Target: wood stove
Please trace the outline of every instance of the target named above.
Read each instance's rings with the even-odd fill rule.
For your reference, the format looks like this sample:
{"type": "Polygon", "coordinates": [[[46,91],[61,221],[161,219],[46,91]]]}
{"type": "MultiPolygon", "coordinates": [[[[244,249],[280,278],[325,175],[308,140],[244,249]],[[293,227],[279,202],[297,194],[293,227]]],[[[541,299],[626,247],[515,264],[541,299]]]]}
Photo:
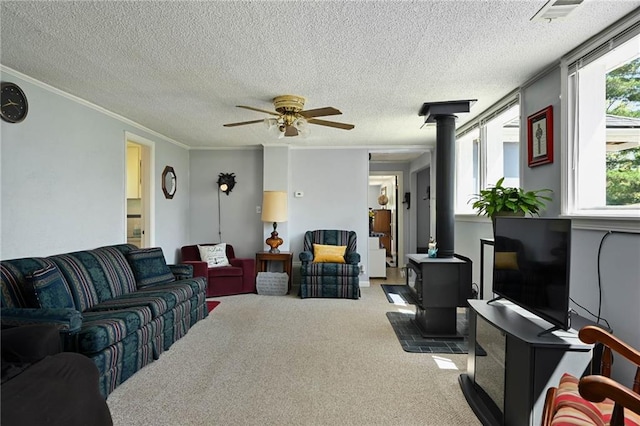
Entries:
{"type": "Polygon", "coordinates": [[[470,106],[476,100],[465,100],[429,103],[424,103],[418,115],[425,117],[425,123],[436,123],[436,239],[438,246],[437,258],[431,258],[424,254],[409,254],[407,267],[417,274],[413,285],[408,284],[417,300],[415,322],[425,337],[435,336],[460,337],[456,328],[457,307],[468,307],[467,300],[472,298],[472,260],[454,253],[454,197],[455,167],[455,113],[470,111],[470,106]]]}
{"type": "Polygon", "coordinates": [[[457,307],[468,307],[467,299],[472,298],[472,287],[471,283],[472,263],[470,259],[457,254],[449,258],[430,258],[425,254],[409,254],[407,266],[407,284],[416,301],[416,313],[414,322],[420,330],[423,337],[439,337],[460,338],[465,337],[457,332],[457,307]]]}

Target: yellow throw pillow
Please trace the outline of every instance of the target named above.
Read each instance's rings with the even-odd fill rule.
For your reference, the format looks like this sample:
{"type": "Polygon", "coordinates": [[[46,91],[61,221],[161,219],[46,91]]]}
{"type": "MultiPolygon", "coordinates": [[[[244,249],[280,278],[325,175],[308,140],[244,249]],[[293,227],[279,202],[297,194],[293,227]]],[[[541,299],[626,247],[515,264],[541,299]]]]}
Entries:
{"type": "Polygon", "coordinates": [[[313,263],[345,263],[344,257],[346,250],[346,246],[324,245],[317,244],[313,244],[314,256],[313,263]]]}
{"type": "Polygon", "coordinates": [[[516,252],[495,252],[495,268],[505,270],[519,270],[518,261],[516,252]]]}

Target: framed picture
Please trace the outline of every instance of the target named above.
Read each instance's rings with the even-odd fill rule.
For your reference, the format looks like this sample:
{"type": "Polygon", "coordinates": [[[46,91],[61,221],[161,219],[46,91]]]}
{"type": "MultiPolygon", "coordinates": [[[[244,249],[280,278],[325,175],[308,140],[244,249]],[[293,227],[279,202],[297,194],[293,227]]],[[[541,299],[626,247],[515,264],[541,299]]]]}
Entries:
{"type": "Polygon", "coordinates": [[[549,106],[531,115],[527,119],[528,153],[528,166],[533,167],[553,162],[553,107],[549,106]]]}

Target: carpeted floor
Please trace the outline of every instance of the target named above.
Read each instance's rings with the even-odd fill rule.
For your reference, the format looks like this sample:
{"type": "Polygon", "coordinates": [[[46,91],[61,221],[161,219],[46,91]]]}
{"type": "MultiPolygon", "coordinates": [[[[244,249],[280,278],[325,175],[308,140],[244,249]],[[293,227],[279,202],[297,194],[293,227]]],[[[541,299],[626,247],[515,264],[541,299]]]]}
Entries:
{"type": "Polygon", "coordinates": [[[330,425],[353,426],[432,426],[476,426],[480,423],[467,403],[458,383],[458,376],[466,369],[467,355],[452,354],[446,355],[406,353],[400,346],[384,313],[394,309],[404,311],[408,307],[389,304],[378,284],[363,288],[360,300],[315,298],[300,299],[294,290],[287,296],[267,296],[248,294],[215,298],[221,302],[207,318],[199,322],[156,361],[143,368],[116,389],[107,399],[115,426],[207,426],[211,425],[250,426],[319,426],[330,425]]]}

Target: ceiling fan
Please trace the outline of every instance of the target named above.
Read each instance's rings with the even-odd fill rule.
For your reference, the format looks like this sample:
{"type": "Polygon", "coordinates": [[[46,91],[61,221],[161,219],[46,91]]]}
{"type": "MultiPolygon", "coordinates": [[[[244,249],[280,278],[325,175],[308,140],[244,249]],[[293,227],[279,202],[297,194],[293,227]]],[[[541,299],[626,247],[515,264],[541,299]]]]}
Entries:
{"type": "Polygon", "coordinates": [[[276,116],[278,118],[271,118],[224,124],[225,127],[231,127],[264,122],[270,129],[277,129],[280,133],[280,137],[290,137],[304,134],[308,131],[307,124],[315,124],[347,130],[353,129],[355,125],[325,120],[317,119],[317,117],[343,114],[338,109],[331,107],[327,107],[308,110],[303,110],[305,101],[305,98],[295,95],[282,95],[274,98],[273,102],[276,112],[261,109],[249,106],[238,105],[237,107],[265,113],[276,116]]]}

